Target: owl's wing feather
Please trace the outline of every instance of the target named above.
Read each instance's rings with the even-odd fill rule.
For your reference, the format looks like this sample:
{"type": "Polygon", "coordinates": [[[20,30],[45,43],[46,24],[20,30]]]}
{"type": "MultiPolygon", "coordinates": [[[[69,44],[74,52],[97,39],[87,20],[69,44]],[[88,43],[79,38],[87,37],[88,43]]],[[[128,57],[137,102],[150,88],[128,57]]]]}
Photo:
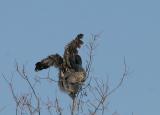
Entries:
{"type": "MultiPolygon", "coordinates": [[[[75,39],[71,41],[68,45],[66,45],[65,49],[65,53],[73,54],[77,54],[78,52],[77,48],[80,48],[83,43],[82,39],[84,35],[82,34],[78,34],[75,39]]],[[[65,54],[64,53],[64,55],[65,55],[65,54]]]]}
{"type": "Polygon", "coordinates": [[[51,66],[55,66],[53,67],[60,68],[62,66],[63,62],[63,58],[58,54],[53,54],[55,55],[51,55],[44,59],[39,62],[38,62],[35,64],[36,68],[35,66],[35,71],[38,71],[49,68],[51,66]]]}
{"type": "MultiPolygon", "coordinates": [[[[69,67],[71,67],[71,66],[70,62],[71,64],[70,60],[72,59],[73,60],[74,59],[77,54],[78,56],[78,48],[82,47],[80,46],[83,45],[83,40],[82,42],[83,34],[78,34],[75,39],[70,42],[65,48],[64,56],[64,60],[65,64],[69,67]]],[[[72,62],[75,63],[75,62],[76,61],[72,62]]]]}

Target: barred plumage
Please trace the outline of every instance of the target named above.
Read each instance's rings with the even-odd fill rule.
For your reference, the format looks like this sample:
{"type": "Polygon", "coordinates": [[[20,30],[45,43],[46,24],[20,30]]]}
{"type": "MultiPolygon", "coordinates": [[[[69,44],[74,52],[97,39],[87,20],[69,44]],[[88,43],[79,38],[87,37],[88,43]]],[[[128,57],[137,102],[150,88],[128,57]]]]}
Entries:
{"type": "Polygon", "coordinates": [[[60,89],[66,92],[73,98],[74,98],[85,80],[86,74],[86,73],[82,66],[82,61],[81,57],[78,53],[78,48],[80,48],[83,44],[82,37],[83,39],[83,34],[78,34],[75,39],[70,42],[65,48],[64,54],[62,58],[59,54],[57,54],[51,55],[46,58],[35,64],[35,71],[38,71],[49,68],[49,67],[53,66],[59,69],[59,85],[60,89]]]}

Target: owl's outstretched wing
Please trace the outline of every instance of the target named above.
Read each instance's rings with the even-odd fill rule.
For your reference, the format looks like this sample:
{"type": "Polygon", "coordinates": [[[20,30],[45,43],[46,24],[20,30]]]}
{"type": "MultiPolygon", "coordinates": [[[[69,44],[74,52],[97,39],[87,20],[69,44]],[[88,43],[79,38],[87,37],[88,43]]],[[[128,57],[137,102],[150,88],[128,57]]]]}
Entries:
{"type": "Polygon", "coordinates": [[[38,62],[35,64],[36,68],[35,66],[35,71],[38,71],[49,68],[51,66],[55,66],[53,67],[60,68],[61,67],[63,63],[63,58],[58,54],[54,54],[56,55],[51,55],[44,59],[39,62],[38,62]]]}
{"type": "Polygon", "coordinates": [[[67,46],[66,44],[64,56],[66,53],[73,54],[78,54],[78,52],[77,48],[80,48],[83,43],[82,39],[84,35],[82,34],[78,34],[75,39],[71,41],[67,46]]]}
{"type": "Polygon", "coordinates": [[[65,48],[64,57],[64,63],[69,67],[71,67],[71,62],[73,64],[77,62],[81,64],[82,62],[81,63],[81,58],[78,54],[78,48],[80,48],[83,44],[82,37],[83,39],[83,34],[78,34],[75,39],[70,42],[65,48]],[[80,60],[77,60],[78,59],[80,60]]]}

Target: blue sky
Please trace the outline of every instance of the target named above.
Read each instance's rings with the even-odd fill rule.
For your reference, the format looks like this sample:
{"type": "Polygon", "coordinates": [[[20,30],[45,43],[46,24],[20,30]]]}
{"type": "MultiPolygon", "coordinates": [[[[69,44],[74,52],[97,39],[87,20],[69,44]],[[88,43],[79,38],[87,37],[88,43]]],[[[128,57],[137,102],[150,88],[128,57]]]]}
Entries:
{"type": "MultiPolygon", "coordinates": [[[[121,77],[123,70],[123,58],[125,55],[127,64],[129,67],[131,72],[120,89],[110,97],[109,102],[108,112],[112,111],[116,111],[121,115],[131,115],[132,111],[136,115],[156,115],[160,114],[159,108],[160,106],[160,99],[159,101],[160,94],[159,85],[160,77],[159,69],[160,61],[160,55],[159,51],[160,47],[160,13],[159,15],[160,7],[160,1],[156,0],[88,0],[23,0],[1,0],[0,4],[0,72],[9,76],[11,72],[14,73],[15,61],[16,60],[21,64],[26,64],[29,72],[34,74],[34,63],[50,54],[57,53],[63,54],[63,46],[79,33],[84,33],[85,37],[84,39],[88,39],[93,34],[101,33],[100,39],[98,41],[98,47],[95,52],[94,69],[95,75],[101,79],[107,79],[104,77],[109,76],[111,88],[112,86],[113,88],[121,77]]],[[[1,114],[12,114],[7,110],[11,110],[10,101],[13,101],[9,93],[6,83],[4,83],[3,79],[0,79],[0,100],[1,102],[0,107],[7,106],[1,114]]],[[[17,85],[24,85],[17,81],[17,85]]],[[[85,51],[81,51],[82,55],[85,51]]]]}

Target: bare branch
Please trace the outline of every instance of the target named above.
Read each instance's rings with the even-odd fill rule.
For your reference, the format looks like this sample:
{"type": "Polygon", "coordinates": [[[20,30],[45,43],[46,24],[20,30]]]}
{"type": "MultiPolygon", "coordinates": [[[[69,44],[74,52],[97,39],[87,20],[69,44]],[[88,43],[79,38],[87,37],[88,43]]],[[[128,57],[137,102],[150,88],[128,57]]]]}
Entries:
{"type": "Polygon", "coordinates": [[[107,92],[109,91],[109,88],[106,83],[105,85],[103,82],[98,82],[95,78],[96,85],[95,90],[97,95],[98,93],[99,97],[97,100],[97,98],[95,99],[99,102],[98,103],[96,106],[92,104],[92,105],[95,109],[94,108],[94,112],[91,113],[91,115],[95,115],[99,109],[100,111],[101,109],[102,115],[104,112],[104,107],[105,109],[104,104],[105,102],[109,95],[110,95],[116,91],[122,84],[124,80],[128,74],[128,72],[126,62],[124,57],[124,72],[120,81],[117,86],[110,91],[111,92],[107,92]]]}
{"type": "Polygon", "coordinates": [[[97,33],[97,35],[93,35],[92,33],[92,36],[89,42],[86,46],[86,47],[88,50],[88,60],[86,62],[86,71],[87,75],[86,73],[87,78],[86,79],[89,77],[89,73],[91,72],[92,62],[93,64],[93,58],[94,54],[93,53],[96,48],[96,44],[95,44],[99,36],[97,33]]]}
{"type": "Polygon", "coordinates": [[[127,77],[128,73],[126,62],[125,57],[124,58],[124,72],[121,79],[120,80],[119,84],[108,93],[108,96],[115,92],[122,84],[125,78],[127,77]]]}
{"type": "MultiPolygon", "coordinates": [[[[28,78],[27,74],[26,73],[25,67],[24,64],[22,69],[21,71],[17,62],[16,64],[16,69],[17,73],[21,76],[20,77],[24,79],[29,86],[31,90],[32,91],[35,98],[37,102],[37,106],[34,110],[33,113],[37,111],[39,115],[40,115],[40,103],[39,96],[38,98],[35,88],[34,90],[34,85],[32,85],[32,84],[28,78]]],[[[30,108],[30,104],[25,104],[28,105],[29,110],[32,110],[30,108]]],[[[22,100],[21,99],[21,101],[22,101],[22,100]]]]}
{"type": "Polygon", "coordinates": [[[62,115],[62,109],[60,105],[59,106],[59,102],[58,98],[56,98],[55,102],[55,106],[56,112],[59,114],[57,115],[62,115]]]}

